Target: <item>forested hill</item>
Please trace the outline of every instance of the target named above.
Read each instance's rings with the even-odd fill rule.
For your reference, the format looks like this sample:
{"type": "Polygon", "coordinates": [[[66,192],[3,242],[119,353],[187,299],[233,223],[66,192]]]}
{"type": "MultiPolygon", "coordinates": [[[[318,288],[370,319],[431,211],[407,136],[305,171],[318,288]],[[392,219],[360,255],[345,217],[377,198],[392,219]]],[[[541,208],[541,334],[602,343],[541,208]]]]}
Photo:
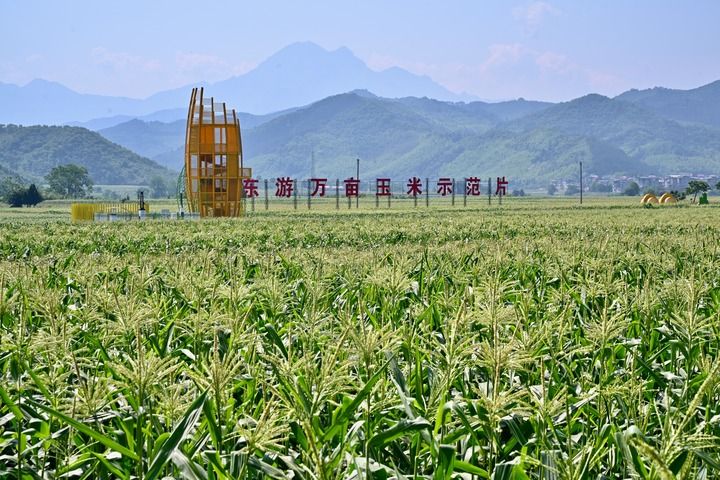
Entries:
{"type": "MultiPolygon", "coordinates": [[[[582,161],[588,175],[720,174],[720,128],[709,122],[692,122],[673,117],[671,111],[643,106],[638,93],[611,98],[593,94],[558,104],[518,100],[493,104],[481,102],[449,102],[413,97],[395,99],[381,98],[363,89],[325,98],[306,106],[253,119],[243,126],[244,162],[259,176],[268,177],[289,175],[304,178],[313,173],[331,178],[344,178],[353,174],[356,157],[361,159],[363,175],[371,176],[485,176],[508,175],[520,183],[540,185],[577,176],[577,162],[582,161]]],[[[43,177],[55,164],[78,163],[86,166],[96,182],[142,184],[157,174],[167,178],[169,170],[180,171],[183,157],[184,120],[165,123],[135,119],[95,133],[81,128],[4,126],[0,135],[0,166],[31,181],[43,177]]],[[[720,96],[714,101],[712,84],[695,91],[688,98],[703,97],[720,111],[720,96]]]]}
{"type": "Polygon", "coordinates": [[[630,90],[615,98],[625,101],[631,102],[665,117],[679,121],[697,123],[720,127],[720,80],[689,90],[681,90],[658,87],[644,90],[630,90]]]}
{"type": "Polygon", "coordinates": [[[54,166],[71,163],[86,167],[93,181],[99,184],[126,184],[137,185],[146,184],[150,178],[157,175],[167,178],[173,175],[171,171],[146,158],[110,141],[96,133],[80,127],[38,126],[23,127],[12,125],[0,125],[0,168],[32,181],[40,181],[54,166]]]}
{"type": "MultiPolygon", "coordinates": [[[[307,176],[311,168],[311,156],[315,157],[314,169],[317,174],[331,177],[346,176],[351,173],[356,156],[362,159],[363,171],[368,175],[388,175],[392,177],[406,175],[434,176],[507,175],[530,182],[542,182],[574,175],[579,160],[584,161],[590,173],[605,174],[640,173],[649,169],[640,160],[631,158],[620,148],[595,137],[556,129],[548,125],[519,131],[480,105],[442,102],[426,99],[408,99],[392,100],[351,93],[331,97],[268,122],[245,132],[244,141],[246,163],[262,176],[285,175],[307,176]]],[[[532,106],[533,111],[545,111],[532,106]]]]}
{"type": "Polygon", "coordinates": [[[685,172],[720,173],[720,128],[704,125],[685,124],[660,115],[631,102],[609,98],[599,95],[588,95],[569,102],[558,104],[510,123],[505,127],[514,130],[531,131],[539,129],[549,129],[566,134],[589,136],[618,147],[631,158],[648,165],[648,171],[667,174],[685,172]]]}
{"type": "Polygon", "coordinates": [[[6,168],[1,165],[0,166],[0,180],[10,177],[12,178],[17,177],[17,174],[6,168]]]}
{"type": "MultiPolygon", "coordinates": [[[[397,99],[380,98],[364,90],[333,96],[275,117],[243,131],[244,162],[258,175],[266,177],[286,175],[305,177],[313,170],[317,175],[343,178],[353,173],[356,158],[361,158],[363,173],[369,176],[508,175],[517,180],[542,185],[553,180],[572,178],[576,175],[578,162],[583,161],[586,173],[599,175],[697,173],[720,173],[720,130],[711,126],[682,123],[662,116],[631,102],[594,95],[555,105],[521,100],[500,104],[448,102],[412,97],[397,99]]],[[[134,120],[100,132],[111,139],[175,169],[181,168],[184,127],[182,123],[143,122],[134,120]]]]}

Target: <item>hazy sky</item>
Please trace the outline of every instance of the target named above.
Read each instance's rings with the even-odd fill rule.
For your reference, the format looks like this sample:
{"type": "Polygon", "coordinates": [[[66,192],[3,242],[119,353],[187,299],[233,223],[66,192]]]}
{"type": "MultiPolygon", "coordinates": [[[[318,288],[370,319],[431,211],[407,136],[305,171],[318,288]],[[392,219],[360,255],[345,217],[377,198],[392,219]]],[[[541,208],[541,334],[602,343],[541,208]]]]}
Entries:
{"type": "Polygon", "coordinates": [[[608,1],[464,1],[380,0],[358,1],[333,0],[195,1],[66,1],[0,0],[0,82],[23,84],[37,77],[57,81],[81,92],[143,97],[161,90],[203,80],[215,81],[246,72],[283,46],[299,41],[312,41],[330,50],[345,45],[375,70],[397,65],[418,74],[426,74],[452,91],[467,92],[486,99],[524,98],[547,100],[565,100],[591,92],[613,95],[628,89],[653,87],[690,88],[720,79],[720,0],[668,1],[658,0],[608,1]]]}

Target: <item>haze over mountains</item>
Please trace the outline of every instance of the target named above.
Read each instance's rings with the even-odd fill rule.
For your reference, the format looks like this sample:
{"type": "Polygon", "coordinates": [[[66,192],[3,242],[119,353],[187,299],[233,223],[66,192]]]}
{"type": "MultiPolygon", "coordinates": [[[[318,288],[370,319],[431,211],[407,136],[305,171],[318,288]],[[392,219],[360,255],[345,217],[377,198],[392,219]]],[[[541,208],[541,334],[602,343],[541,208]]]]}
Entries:
{"type": "MultiPolygon", "coordinates": [[[[201,83],[214,96],[244,112],[264,114],[308,104],[331,95],[364,88],[384,97],[426,96],[443,100],[473,100],[471,96],[455,94],[434,82],[429,77],[416,75],[400,68],[394,67],[378,72],[370,69],[347,48],[328,51],[310,42],[290,44],[271,56],[248,73],[208,85],[201,83]]],[[[23,86],[0,83],[0,102],[3,106],[0,116],[0,123],[30,124],[58,124],[74,122],[84,122],[102,117],[147,115],[160,110],[187,108],[188,92],[193,85],[159,92],[145,99],[92,95],[77,93],[57,83],[41,80],[35,80],[23,86]]]]}
{"type": "MultiPolygon", "coordinates": [[[[493,103],[474,101],[447,91],[429,79],[397,69],[373,72],[345,48],[330,52],[310,43],[301,43],[283,49],[249,73],[207,86],[206,93],[248,113],[240,113],[246,166],[252,166],[255,176],[269,177],[287,175],[303,178],[311,174],[311,158],[315,158],[314,173],[331,178],[351,176],[355,158],[362,158],[363,175],[401,177],[410,175],[429,176],[507,175],[520,184],[537,185],[577,176],[577,161],[583,161],[586,173],[599,175],[703,173],[720,174],[720,81],[690,90],[653,89],[628,91],[612,99],[593,94],[558,104],[521,100],[493,103]]],[[[147,182],[148,174],[170,177],[182,167],[184,123],[189,88],[169,90],[143,100],[78,94],[57,84],[37,80],[24,87],[0,85],[0,100],[10,107],[0,111],[0,123],[71,123],[98,131],[99,136],[80,128],[69,130],[36,127],[12,130],[13,139],[32,138],[36,148],[24,150],[23,159],[40,158],[38,165],[85,162],[99,183],[147,182]],[[103,136],[102,155],[88,157],[87,141],[97,146],[103,136]],[[115,156],[126,158],[123,166],[110,160],[115,156]],[[141,156],[132,160],[125,155],[133,152],[141,156]],[[131,176],[125,171],[129,165],[136,170],[131,176]]],[[[0,132],[0,176],[13,172],[30,179],[43,176],[40,166],[34,173],[33,162],[24,160],[21,168],[13,164],[5,129],[0,132]]]]}

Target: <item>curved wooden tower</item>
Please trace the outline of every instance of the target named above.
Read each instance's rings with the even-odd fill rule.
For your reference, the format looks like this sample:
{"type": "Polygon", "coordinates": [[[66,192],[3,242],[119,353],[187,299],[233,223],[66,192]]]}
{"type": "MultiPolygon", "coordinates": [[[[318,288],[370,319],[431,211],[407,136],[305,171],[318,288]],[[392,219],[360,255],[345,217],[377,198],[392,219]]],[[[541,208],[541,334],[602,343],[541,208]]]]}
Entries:
{"type": "Polygon", "coordinates": [[[224,103],[214,103],[213,98],[203,98],[203,89],[193,88],[190,101],[187,119],[185,147],[185,189],[188,207],[191,212],[198,212],[201,217],[236,217],[242,215],[243,179],[251,176],[251,169],[243,169],[241,133],[238,119],[234,110],[228,111],[224,103]]]}

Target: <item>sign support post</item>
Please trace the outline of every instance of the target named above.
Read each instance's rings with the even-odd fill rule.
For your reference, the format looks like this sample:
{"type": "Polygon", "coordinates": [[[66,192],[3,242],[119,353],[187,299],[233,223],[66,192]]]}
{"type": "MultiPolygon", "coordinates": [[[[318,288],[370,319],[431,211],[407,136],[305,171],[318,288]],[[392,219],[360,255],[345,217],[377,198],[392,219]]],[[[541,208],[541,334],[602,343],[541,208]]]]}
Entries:
{"type": "Polygon", "coordinates": [[[268,210],[269,208],[268,186],[268,179],[265,179],[264,182],[264,188],[265,206],[265,210],[268,210]]]}
{"type": "Polygon", "coordinates": [[[429,207],[429,178],[426,177],[425,187],[426,195],[426,207],[429,207]]]}

